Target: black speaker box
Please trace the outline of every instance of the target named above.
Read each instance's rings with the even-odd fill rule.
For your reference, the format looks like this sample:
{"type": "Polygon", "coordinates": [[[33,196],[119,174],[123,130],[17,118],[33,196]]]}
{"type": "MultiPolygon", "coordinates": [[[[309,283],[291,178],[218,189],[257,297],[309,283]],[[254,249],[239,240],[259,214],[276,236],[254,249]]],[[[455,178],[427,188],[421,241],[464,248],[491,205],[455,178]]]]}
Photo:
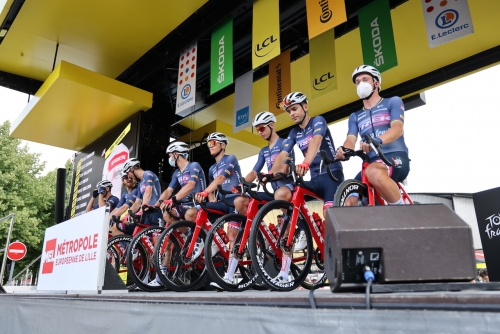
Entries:
{"type": "Polygon", "coordinates": [[[325,229],[325,269],[332,292],[345,288],[363,287],[366,282],[363,276],[363,267],[369,266],[375,276],[374,284],[398,283],[472,281],[476,274],[472,234],[469,226],[449,208],[442,204],[423,205],[381,206],[367,207],[334,207],[327,209],[325,229]]]}

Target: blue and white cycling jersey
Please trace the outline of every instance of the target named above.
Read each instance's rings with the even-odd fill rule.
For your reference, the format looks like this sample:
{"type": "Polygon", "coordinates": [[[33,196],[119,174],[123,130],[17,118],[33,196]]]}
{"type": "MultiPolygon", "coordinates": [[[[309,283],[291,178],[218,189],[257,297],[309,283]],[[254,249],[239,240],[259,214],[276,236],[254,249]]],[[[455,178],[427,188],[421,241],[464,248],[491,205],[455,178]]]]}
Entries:
{"type": "MultiPolygon", "coordinates": [[[[283,150],[284,146],[285,140],[279,137],[271,149],[269,146],[266,146],[260,150],[257,162],[253,168],[254,172],[260,172],[265,164],[266,164],[268,172],[272,170],[275,160],[279,153],[283,150]]],[[[275,190],[280,187],[285,185],[291,181],[281,180],[276,182],[274,181],[272,185],[275,190]]],[[[285,164],[289,164],[292,161],[294,161],[294,154],[293,149],[289,154],[285,164]]]]}
{"type": "Polygon", "coordinates": [[[213,165],[209,169],[209,173],[208,177],[209,179],[209,183],[212,183],[214,179],[220,175],[226,176],[226,180],[223,182],[222,187],[224,190],[229,191],[240,183],[241,171],[237,158],[233,155],[224,155],[219,162],[213,165]]]}
{"type": "MultiPolygon", "coordinates": [[[[174,189],[179,185],[183,187],[190,181],[195,181],[195,186],[193,190],[196,193],[203,191],[206,187],[205,175],[199,163],[195,162],[189,162],[182,172],[180,169],[176,169],[173,174],[172,179],[168,187],[174,189]]],[[[185,202],[191,201],[191,198],[185,197],[180,201],[185,202]]]]}
{"type": "Polygon", "coordinates": [[[138,186],[139,191],[137,197],[142,200],[147,187],[152,186],[152,192],[151,197],[149,203],[142,203],[144,204],[153,205],[158,201],[161,194],[161,188],[158,177],[154,173],[150,171],[145,171],[143,175],[143,179],[138,186]]]}
{"type": "MultiPolygon", "coordinates": [[[[401,98],[397,97],[382,99],[380,103],[368,110],[363,109],[355,112],[350,115],[348,125],[348,134],[357,137],[358,133],[362,136],[367,132],[373,138],[378,137],[388,130],[393,122],[400,122],[404,124],[404,105],[401,98]]],[[[404,152],[408,153],[408,149],[405,143],[404,134],[393,142],[386,144],[384,143],[381,147],[383,153],[400,152],[404,152]]],[[[375,157],[375,152],[371,151],[367,153],[370,158],[375,157]]]]}
{"type": "MultiPolygon", "coordinates": [[[[325,168],[320,172],[321,155],[319,151],[324,150],[329,158],[334,159],[335,154],[336,152],[333,140],[325,119],[321,116],[317,116],[310,119],[306,127],[303,129],[296,125],[291,131],[283,146],[283,150],[289,153],[293,151],[293,146],[296,144],[302,152],[305,158],[307,153],[309,144],[313,137],[317,135],[322,135],[322,140],[319,148],[309,167],[310,171],[312,177],[327,173],[327,169],[325,168]]],[[[340,162],[330,165],[331,172],[338,169],[342,170],[342,166],[340,162]]]]}
{"type": "Polygon", "coordinates": [[[116,207],[120,208],[121,206],[126,205],[129,207],[131,207],[134,203],[137,197],[138,191],[138,190],[139,189],[135,188],[130,191],[131,192],[126,191],[122,193],[119,201],[116,207]]]}
{"type": "MultiPolygon", "coordinates": [[[[105,202],[109,204],[110,208],[110,211],[112,211],[116,208],[118,203],[119,203],[119,199],[115,196],[111,195],[105,202]]],[[[98,199],[99,198],[95,198],[94,203],[97,203],[93,205],[92,209],[95,210],[99,208],[98,199]]]]}

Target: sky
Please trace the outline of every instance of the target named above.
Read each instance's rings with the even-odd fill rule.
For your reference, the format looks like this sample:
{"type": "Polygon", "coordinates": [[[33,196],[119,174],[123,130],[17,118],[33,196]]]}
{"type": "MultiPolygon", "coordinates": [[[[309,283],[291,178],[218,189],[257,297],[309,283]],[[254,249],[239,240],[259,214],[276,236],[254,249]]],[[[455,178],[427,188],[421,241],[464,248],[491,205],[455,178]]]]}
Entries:
{"type": "MultiPolygon", "coordinates": [[[[409,151],[411,170],[407,180],[409,184],[404,188],[411,193],[472,193],[500,186],[500,151],[499,147],[500,107],[498,100],[500,89],[500,65],[490,68],[429,90],[425,92],[426,105],[406,112],[405,117],[404,135],[409,151]]],[[[7,120],[13,122],[25,107],[28,101],[27,95],[0,86],[0,124],[7,120]]],[[[33,153],[42,153],[41,159],[46,162],[44,174],[51,170],[64,167],[66,160],[70,159],[75,152],[32,142],[23,141],[33,153]]],[[[347,135],[347,119],[329,126],[336,147],[342,145],[347,135]]],[[[345,178],[353,178],[361,169],[361,159],[352,158],[349,162],[343,162],[345,178]]],[[[256,155],[240,161],[243,175],[247,174],[256,162],[256,155]]],[[[302,162],[302,154],[296,151],[297,162],[302,162]]]]}

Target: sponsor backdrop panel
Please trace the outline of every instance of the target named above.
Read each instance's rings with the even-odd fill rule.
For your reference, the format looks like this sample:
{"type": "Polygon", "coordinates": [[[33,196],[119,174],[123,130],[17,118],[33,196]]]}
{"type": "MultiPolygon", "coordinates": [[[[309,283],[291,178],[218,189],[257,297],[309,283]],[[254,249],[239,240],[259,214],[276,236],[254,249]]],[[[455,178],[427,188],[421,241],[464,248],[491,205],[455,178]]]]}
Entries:
{"type": "Polygon", "coordinates": [[[312,99],[319,97],[336,89],[337,89],[337,80],[335,48],[334,30],[332,29],[310,40],[310,66],[312,99]]]}
{"type": "Polygon", "coordinates": [[[252,104],[253,71],[250,71],[235,79],[234,115],[233,124],[233,134],[248,127],[251,126],[252,104]]]}
{"type": "Polygon", "coordinates": [[[333,28],[338,25],[347,21],[345,6],[344,0],[306,0],[306,4],[308,28],[309,40],[333,28]]]}
{"type": "Polygon", "coordinates": [[[269,61],[281,53],[280,44],[280,27],[279,4],[279,0],[254,0],[253,9],[252,42],[252,69],[254,69],[269,61]]]}
{"type": "Polygon", "coordinates": [[[213,30],[211,40],[211,74],[210,95],[233,83],[233,17],[229,17],[220,24],[213,30]]]}
{"type": "Polygon", "coordinates": [[[475,33],[467,0],[441,1],[443,0],[421,0],[425,23],[428,42],[430,47],[432,48],[470,34],[475,33]]]}
{"type": "Polygon", "coordinates": [[[197,42],[191,45],[180,54],[178,76],[176,107],[176,114],[180,116],[186,116],[191,113],[196,101],[195,97],[196,93],[197,49],[197,42]]]}
{"type": "Polygon", "coordinates": [[[500,187],[473,194],[473,200],[476,213],[477,221],[486,264],[490,281],[500,282],[500,187]]]}
{"type": "Polygon", "coordinates": [[[390,10],[389,0],[376,0],[360,9],[358,13],[360,34],[361,40],[364,64],[375,66],[381,73],[398,65],[393,29],[390,10]]]}
{"type": "Polygon", "coordinates": [[[290,54],[290,50],[288,49],[280,54],[280,55],[272,59],[269,64],[269,109],[267,109],[277,115],[284,112],[280,106],[284,97],[291,92],[291,77],[290,54]]]}
{"type": "Polygon", "coordinates": [[[125,122],[116,127],[83,149],[75,157],[73,164],[73,177],[69,205],[69,215],[68,219],[75,217],[84,213],[88,202],[92,196],[93,189],[100,180],[107,179],[113,183],[112,194],[119,198],[123,192],[120,172],[124,163],[129,157],[138,157],[136,152],[139,120],[139,113],[125,122]]]}
{"type": "Polygon", "coordinates": [[[37,290],[75,290],[96,291],[102,289],[104,278],[104,268],[107,243],[109,220],[109,211],[105,206],[86,214],[49,228],[45,232],[44,245],[41,260],[41,268],[37,286],[37,290]]]}

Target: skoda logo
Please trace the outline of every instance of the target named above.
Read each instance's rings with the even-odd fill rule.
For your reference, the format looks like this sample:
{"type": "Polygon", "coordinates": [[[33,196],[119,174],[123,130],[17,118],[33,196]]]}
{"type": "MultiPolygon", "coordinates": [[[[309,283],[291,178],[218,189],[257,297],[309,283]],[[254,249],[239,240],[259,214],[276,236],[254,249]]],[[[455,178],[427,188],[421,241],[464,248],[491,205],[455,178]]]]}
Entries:
{"type": "Polygon", "coordinates": [[[436,26],[442,29],[446,29],[452,26],[457,22],[459,18],[459,14],[456,10],[450,9],[449,9],[440,13],[436,18],[435,22],[436,26]]]}
{"type": "Polygon", "coordinates": [[[191,88],[190,84],[186,84],[182,89],[181,94],[181,98],[184,99],[188,98],[191,92],[191,88]]]}

